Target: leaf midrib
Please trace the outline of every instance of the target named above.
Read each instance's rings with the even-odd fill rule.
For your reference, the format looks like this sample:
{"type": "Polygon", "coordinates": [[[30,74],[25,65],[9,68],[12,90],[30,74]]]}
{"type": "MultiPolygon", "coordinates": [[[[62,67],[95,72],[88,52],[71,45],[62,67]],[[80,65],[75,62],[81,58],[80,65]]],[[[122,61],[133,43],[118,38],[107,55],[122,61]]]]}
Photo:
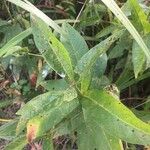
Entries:
{"type": "Polygon", "coordinates": [[[106,111],[113,116],[114,116],[120,120],[124,123],[131,127],[133,127],[133,128],[138,130],[140,132],[144,133],[145,135],[149,135],[150,137],[150,132],[149,134],[146,132],[142,130],[139,129],[141,128],[137,128],[137,127],[133,125],[128,123],[129,122],[125,122],[122,118],[120,118],[113,113],[110,113],[112,112],[107,109],[105,108],[107,107],[104,107],[97,102],[93,99],[85,95],[83,96],[87,98],[90,100],[96,105],[97,105],[102,108],[106,111]]]}

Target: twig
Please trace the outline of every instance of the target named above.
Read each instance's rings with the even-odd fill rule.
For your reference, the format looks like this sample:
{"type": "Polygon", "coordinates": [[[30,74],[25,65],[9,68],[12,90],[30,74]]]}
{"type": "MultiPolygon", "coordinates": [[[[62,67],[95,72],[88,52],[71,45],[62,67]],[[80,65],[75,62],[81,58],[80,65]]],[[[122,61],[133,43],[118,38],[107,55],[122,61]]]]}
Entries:
{"type": "Polygon", "coordinates": [[[78,12],[78,16],[76,18],[75,23],[74,21],[73,28],[75,26],[77,21],[78,21],[81,14],[87,2],[87,0],[86,0],[83,5],[79,13],[78,12]]]}

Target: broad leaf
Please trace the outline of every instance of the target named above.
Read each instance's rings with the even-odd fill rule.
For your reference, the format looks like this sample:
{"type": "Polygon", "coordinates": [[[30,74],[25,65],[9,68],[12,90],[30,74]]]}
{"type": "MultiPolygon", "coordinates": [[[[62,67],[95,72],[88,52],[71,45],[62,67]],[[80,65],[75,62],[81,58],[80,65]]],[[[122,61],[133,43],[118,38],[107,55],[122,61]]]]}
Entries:
{"type": "Polygon", "coordinates": [[[91,91],[88,91],[86,95],[84,96],[88,98],[82,101],[83,105],[84,115],[86,116],[85,120],[89,119],[90,118],[95,122],[105,129],[112,135],[122,139],[123,140],[131,143],[138,144],[146,145],[150,144],[150,126],[139,119],[127,108],[116,98],[110,94],[105,91],[102,91],[95,90],[91,91]]]}
{"type": "Polygon", "coordinates": [[[77,131],[78,131],[77,137],[77,141],[79,149],[80,150],[98,150],[123,150],[122,145],[120,140],[115,137],[110,136],[104,129],[95,123],[95,121],[93,121],[92,118],[88,118],[91,119],[91,126],[89,123],[87,123],[85,124],[83,121],[82,126],[79,127],[77,131]]]}
{"type": "Polygon", "coordinates": [[[60,90],[64,90],[68,88],[69,86],[67,82],[63,79],[58,79],[60,80],[51,80],[40,82],[39,84],[49,91],[54,90],[52,91],[60,90]]]}
{"type": "Polygon", "coordinates": [[[79,74],[80,75],[86,74],[87,70],[91,70],[91,68],[99,57],[101,55],[107,51],[110,47],[120,36],[123,32],[124,31],[118,31],[116,32],[105,40],[101,42],[94,47],[84,55],[78,63],[75,69],[75,72],[79,74]]]}
{"type": "Polygon", "coordinates": [[[56,91],[48,92],[44,94],[42,94],[34,98],[30,101],[21,109],[16,113],[19,115],[21,115],[21,117],[17,126],[17,128],[16,130],[18,134],[24,129],[26,124],[28,120],[39,114],[43,112],[43,110],[48,110],[52,109],[55,105],[62,103],[63,101],[67,101],[67,102],[72,100],[77,97],[77,93],[76,93],[75,89],[71,88],[65,91],[56,91]]]}
{"type": "Polygon", "coordinates": [[[36,116],[30,120],[29,121],[27,125],[27,137],[29,142],[30,142],[34,139],[45,134],[48,130],[52,129],[63,119],[75,109],[78,107],[79,103],[78,104],[78,99],[73,100],[68,102],[67,101],[63,101],[54,106],[50,109],[42,112],[40,115],[36,116]]]}
{"type": "Polygon", "coordinates": [[[141,49],[136,42],[134,42],[132,48],[132,58],[134,70],[135,78],[137,78],[139,73],[143,71],[144,71],[144,65],[146,62],[146,57],[144,53],[141,49]]]}
{"type": "MultiPolygon", "coordinates": [[[[33,33],[36,43],[37,46],[40,51],[52,68],[55,69],[55,63],[59,63],[56,61],[58,60],[61,65],[68,76],[70,80],[73,80],[74,76],[72,64],[71,59],[68,52],[63,45],[55,36],[49,28],[43,21],[38,18],[34,17],[32,17],[33,23],[33,33]]],[[[57,71],[59,71],[58,67],[56,70],[57,71]]]]}
{"type": "Polygon", "coordinates": [[[57,57],[57,58],[61,64],[66,74],[68,75],[69,79],[73,81],[74,77],[73,67],[72,64],[70,56],[68,52],[65,48],[63,44],[51,33],[50,38],[49,36],[51,43],[51,47],[53,51],[57,57]]]}
{"type": "Polygon", "coordinates": [[[51,105],[53,104],[52,102],[56,103],[55,102],[55,100],[59,99],[60,98],[64,100],[62,101],[70,101],[78,96],[77,95],[77,94],[74,88],[69,88],[71,89],[68,89],[64,91],[54,91],[45,93],[38,96],[34,98],[30,101],[22,108],[16,113],[19,115],[21,115],[27,118],[31,118],[39,113],[44,109],[52,107],[51,105]]]}
{"type": "Polygon", "coordinates": [[[50,67],[58,73],[59,73],[59,74],[63,72],[63,70],[60,63],[59,62],[50,45],[50,40],[49,40],[51,32],[52,32],[48,25],[46,24],[40,19],[32,15],[31,18],[31,23],[34,39],[36,46],[46,61],[50,67]]]}
{"type": "Polygon", "coordinates": [[[63,43],[65,47],[68,51],[72,59],[72,62],[73,66],[77,66],[76,65],[78,61],[79,60],[80,60],[83,55],[89,51],[87,50],[89,50],[87,45],[84,39],[73,27],[66,23],[64,23],[62,27],[64,29],[65,33],[66,34],[63,34],[61,38],[61,42],[63,43]]]}
{"type": "Polygon", "coordinates": [[[92,77],[101,77],[105,72],[107,65],[108,57],[107,59],[107,54],[105,53],[99,57],[96,61],[93,67],[91,73],[92,71],[92,77]]]}

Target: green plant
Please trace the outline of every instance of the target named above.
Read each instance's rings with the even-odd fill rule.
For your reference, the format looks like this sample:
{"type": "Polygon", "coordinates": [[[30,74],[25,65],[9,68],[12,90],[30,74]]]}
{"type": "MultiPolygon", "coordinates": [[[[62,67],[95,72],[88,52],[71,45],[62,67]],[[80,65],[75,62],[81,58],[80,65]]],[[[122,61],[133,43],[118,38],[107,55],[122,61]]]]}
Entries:
{"type": "MultiPolygon", "coordinates": [[[[56,85],[54,90],[48,89],[46,93],[39,95],[28,102],[17,112],[18,118],[15,120],[1,126],[0,137],[6,139],[13,140],[5,149],[22,149],[27,143],[31,143],[35,140],[42,138],[44,143],[44,150],[53,149],[53,138],[64,135],[70,135],[77,144],[79,150],[90,149],[119,150],[123,149],[121,140],[124,141],[135,144],[148,145],[150,144],[150,126],[136,117],[119,99],[119,91],[124,89],[140,80],[147,77],[142,77],[148,73],[145,73],[138,78],[139,74],[145,71],[148,67],[150,59],[148,40],[149,24],[143,16],[145,14],[136,1],[134,0],[130,0],[127,2],[125,7],[133,5],[132,9],[129,9],[130,12],[134,11],[133,15],[139,15],[139,19],[139,21],[144,20],[148,26],[142,23],[139,32],[144,31],[144,41],[142,38],[134,27],[114,1],[107,0],[103,1],[112,11],[121,22],[124,25],[122,26],[115,17],[114,22],[114,26],[112,28],[108,27],[109,31],[105,29],[96,35],[97,36],[103,38],[100,42],[90,49],[88,47],[84,39],[72,26],[65,22],[60,26],[27,1],[15,0],[7,0],[23,8],[31,13],[30,16],[31,27],[30,27],[13,38],[0,49],[0,56],[6,57],[7,56],[14,53],[11,48],[14,47],[25,38],[31,34],[33,35],[35,44],[41,55],[51,69],[53,69],[61,78],[54,81],[49,81],[49,84],[54,84],[56,85]],[[107,65],[107,59],[117,58],[123,55],[125,47],[119,51],[121,53],[112,56],[111,51],[115,52],[122,43],[126,37],[134,41],[133,42],[127,41],[129,48],[132,48],[132,61],[130,51],[128,52],[127,57],[123,58],[127,62],[124,71],[115,82],[119,89],[117,89],[115,85],[111,85],[111,71],[107,78],[104,73],[107,65]],[[133,38],[129,35],[126,29],[130,32],[133,38]],[[132,69],[131,61],[133,62],[134,69],[132,69]],[[136,81],[134,78],[134,74],[137,79],[136,81]],[[107,80],[106,84],[103,80],[107,80]],[[140,11],[140,14],[136,13],[140,11]],[[144,13],[141,17],[141,13],[144,13]],[[140,64],[138,62],[140,58],[140,64]]],[[[137,24],[137,20],[133,23],[137,24]]],[[[39,85],[43,81],[39,81],[39,85]]]]}

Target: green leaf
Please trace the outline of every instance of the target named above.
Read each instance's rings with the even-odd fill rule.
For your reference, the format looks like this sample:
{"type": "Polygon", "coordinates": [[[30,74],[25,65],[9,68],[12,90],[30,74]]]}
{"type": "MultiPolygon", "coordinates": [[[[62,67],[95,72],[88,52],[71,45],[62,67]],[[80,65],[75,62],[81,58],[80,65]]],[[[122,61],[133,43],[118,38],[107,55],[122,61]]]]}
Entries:
{"type": "Polygon", "coordinates": [[[92,77],[101,77],[105,72],[107,65],[108,57],[107,59],[107,54],[105,53],[101,55],[96,61],[94,66],[93,67],[91,73],[92,71],[92,77]]]}
{"type": "Polygon", "coordinates": [[[20,136],[16,138],[10,143],[5,147],[5,150],[21,150],[25,147],[27,143],[26,136],[22,135],[24,136],[20,136]]]}
{"type": "MultiPolygon", "coordinates": [[[[132,59],[134,70],[135,78],[137,78],[139,73],[143,72],[144,70],[145,72],[146,66],[146,57],[144,53],[136,42],[134,41],[132,48],[132,59]]],[[[149,43],[150,39],[150,34],[148,34],[144,37],[143,38],[144,41],[148,47],[149,49],[150,47],[150,43],[149,45],[150,41],[149,43]]]]}
{"type": "Polygon", "coordinates": [[[122,87],[124,87],[124,85],[132,79],[134,78],[134,73],[132,68],[132,64],[131,60],[132,62],[131,58],[130,54],[129,54],[126,61],[123,72],[121,74],[118,78],[116,82],[115,83],[120,90],[122,90],[122,87]]]}
{"type": "Polygon", "coordinates": [[[39,113],[53,101],[62,95],[62,92],[57,92],[59,93],[53,92],[48,92],[43,94],[42,94],[34,98],[24,105],[17,113],[17,115],[21,115],[28,119],[32,118],[33,117],[39,113]]]}
{"type": "Polygon", "coordinates": [[[97,33],[95,37],[97,38],[101,38],[106,36],[112,33],[114,33],[112,32],[118,28],[118,27],[114,25],[109,25],[111,26],[106,27],[103,29],[98,33],[97,33]]]}
{"type": "Polygon", "coordinates": [[[87,91],[90,85],[91,81],[91,77],[92,77],[90,69],[85,76],[83,76],[85,75],[81,76],[80,81],[81,79],[81,93],[83,93],[87,91]]]}
{"type": "Polygon", "coordinates": [[[98,78],[100,77],[93,77],[91,83],[91,84],[89,89],[102,89],[111,84],[111,81],[105,76],[101,76],[103,77],[98,78]]]}
{"type": "Polygon", "coordinates": [[[135,28],[129,20],[118,6],[114,0],[102,0],[102,1],[114,14],[126,28],[130,33],[139,45],[145,54],[148,60],[149,62],[150,60],[150,52],[146,45],[145,44],[142,38],[139,34],[135,28]]]}
{"type": "MultiPolygon", "coordinates": [[[[74,74],[71,59],[68,52],[63,45],[54,35],[49,28],[43,21],[38,18],[34,17],[32,17],[33,23],[33,33],[36,43],[37,46],[40,51],[45,58],[48,63],[50,64],[53,69],[55,69],[50,61],[56,61],[58,60],[59,62],[62,66],[64,70],[68,76],[70,80],[73,80],[74,78],[74,74]],[[56,59],[57,57],[57,60],[54,60],[56,59]],[[48,57],[49,55],[49,59],[48,57]],[[51,55],[51,59],[50,57],[51,55]]],[[[57,71],[59,70],[58,68],[57,71]]]]}
{"type": "Polygon", "coordinates": [[[143,10],[140,6],[138,1],[136,0],[129,0],[130,8],[131,6],[132,17],[135,23],[136,23],[137,29],[146,32],[144,33],[149,33],[150,31],[150,24],[148,20],[148,16],[145,14],[143,10]]]}
{"type": "Polygon", "coordinates": [[[123,150],[122,145],[120,140],[115,137],[110,136],[105,130],[105,129],[101,127],[97,124],[93,120],[92,118],[88,118],[90,122],[83,122],[84,118],[82,118],[82,125],[78,127],[77,132],[77,141],[79,149],[80,150],[98,150],[123,150]]]}
{"type": "Polygon", "coordinates": [[[20,42],[25,38],[31,34],[31,28],[28,28],[28,29],[22,32],[16,36],[11,39],[11,40],[7,42],[8,43],[4,45],[0,50],[0,57],[1,57],[6,53],[9,51],[10,51],[11,48],[20,42]]]}
{"type": "Polygon", "coordinates": [[[13,101],[12,100],[8,100],[4,99],[6,100],[1,100],[0,103],[0,108],[3,108],[13,103],[13,101]]]}
{"type": "Polygon", "coordinates": [[[53,150],[54,149],[53,146],[53,142],[52,138],[48,137],[44,137],[46,138],[43,138],[43,145],[42,143],[43,147],[42,145],[43,150],[53,150]]]}
{"type": "MultiPolygon", "coordinates": [[[[43,111],[40,115],[36,116],[30,120],[29,121],[27,125],[27,135],[28,141],[31,141],[37,137],[44,135],[48,130],[53,129],[56,125],[76,108],[78,107],[79,103],[78,104],[78,99],[74,99],[74,100],[68,102],[64,99],[59,103],[56,104],[58,105],[53,106],[53,108],[46,110],[48,111],[43,111]]],[[[67,97],[66,98],[67,100],[67,97]]]]}
{"type": "Polygon", "coordinates": [[[9,24],[5,26],[3,26],[0,28],[0,32],[3,33],[4,37],[0,40],[2,40],[0,43],[0,47],[3,47],[6,43],[7,45],[7,42],[11,40],[13,38],[19,34],[23,31],[19,23],[15,23],[13,24],[9,24]]]}
{"type": "Polygon", "coordinates": [[[17,113],[18,115],[22,115],[21,116],[16,129],[17,134],[21,133],[24,128],[25,128],[26,124],[28,121],[30,119],[37,115],[38,115],[43,112],[43,110],[51,109],[52,108],[58,103],[58,104],[62,102],[63,101],[70,101],[75,98],[77,97],[77,93],[76,93],[75,89],[71,88],[64,91],[53,91],[42,94],[34,98],[24,105],[17,113]]]}
{"type": "Polygon", "coordinates": [[[39,84],[49,91],[53,90],[57,91],[55,90],[63,90],[67,89],[69,85],[68,84],[64,79],[60,79],[58,80],[51,80],[40,82],[39,84]]]}
{"type": "Polygon", "coordinates": [[[132,40],[128,32],[125,32],[120,38],[118,42],[116,42],[116,44],[114,48],[112,49],[111,50],[108,56],[110,59],[120,57],[124,54],[124,50],[128,50],[131,49],[132,44],[132,40]]]}
{"type": "Polygon", "coordinates": [[[134,42],[132,48],[132,58],[134,70],[135,78],[137,78],[139,73],[143,71],[144,71],[144,65],[146,61],[146,57],[144,53],[141,49],[136,42],[134,42]]]}
{"type": "Polygon", "coordinates": [[[75,69],[75,72],[79,74],[80,75],[86,74],[87,70],[90,70],[91,68],[99,57],[101,55],[106,52],[115,41],[119,38],[123,31],[119,31],[115,32],[112,36],[109,37],[105,40],[101,42],[94,47],[84,55],[78,63],[75,69]]]}
{"type": "Polygon", "coordinates": [[[83,117],[81,106],[79,105],[78,107],[67,116],[67,118],[63,119],[63,121],[59,123],[53,131],[53,136],[54,134],[53,138],[56,138],[60,136],[67,135],[74,133],[82,123],[83,117]]]}
{"type": "Polygon", "coordinates": [[[135,144],[139,144],[146,145],[150,144],[150,126],[139,119],[127,108],[116,98],[114,97],[110,94],[105,91],[94,90],[92,91],[88,91],[86,95],[84,96],[88,98],[82,101],[85,116],[87,116],[93,120],[102,127],[106,129],[110,134],[119,138],[125,141],[135,144]]]}
{"type": "Polygon", "coordinates": [[[55,103],[58,98],[59,101],[59,98],[63,99],[63,101],[70,101],[78,96],[77,95],[77,94],[74,88],[69,88],[69,89],[62,91],[51,91],[40,95],[34,98],[24,105],[25,106],[21,108],[17,113],[19,115],[24,116],[24,118],[29,119],[33,117],[41,112],[45,109],[49,108],[50,109],[54,104],[52,103],[55,103]]]}
{"type": "Polygon", "coordinates": [[[89,51],[87,50],[89,50],[87,45],[83,37],[70,25],[66,23],[63,23],[62,28],[64,29],[65,33],[66,34],[63,34],[61,38],[61,42],[63,43],[65,47],[68,51],[72,60],[73,67],[74,65],[75,67],[78,61],[79,60],[80,60],[83,55],[89,51]]]}
{"type": "Polygon", "coordinates": [[[31,18],[31,25],[33,33],[34,39],[36,46],[42,55],[49,66],[59,74],[60,74],[64,71],[63,70],[60,63],[59,62],[51,47],[49,39],[51,34],[51,30],[48,26],[48,25],[43,22],[42,20],[37,17],[32,15],[31,18]]]}
{"type": "Polygon", "coordinates": [[[51,19],[40,10],[37,8],[32,4],[28,1],[27,0],[21,1],[23,0],[6,0],[24,9],[32,14],[33,14],[38,17],[42,20],[48,25],[50,26],[59,33],[62,33],[63,32],[59,26],[51,19]]]}
{"type": "Polygon", "coordinates": [[[4,20],[0,19],[0,27],[1,27],[8,24],[8,22],[4,20]]]}
{"type": "Polygon", "coordinates": [[[10,122],[9,122],[1,126],[0,127],[0,138],[4,139],[9,140],[13,139],[15,137],[16,131],[17,121],[12,121],[10,122]]]}
{"type": "Polygon", "coordinates": [[[57,57],[57,58],[61,64],[63,68],[67,75],[68,75],[69,79],[73,81],[74,79],[74,75],[73,68],[72,64],[71,59],[68,52],[60,41],[51,33],[50,38],[49,36],[51,43],[51,47],[53,51],[57,57]]]}
{"type": "Polygon", "coordinates": [[[18,46],[13,46],[15,47],[10,47],[5,54],[5,55],[2,56],[5,57],[6,57],[11,55],[19,51],[22,51],[24,49],[22,47],[18,46]]]}

